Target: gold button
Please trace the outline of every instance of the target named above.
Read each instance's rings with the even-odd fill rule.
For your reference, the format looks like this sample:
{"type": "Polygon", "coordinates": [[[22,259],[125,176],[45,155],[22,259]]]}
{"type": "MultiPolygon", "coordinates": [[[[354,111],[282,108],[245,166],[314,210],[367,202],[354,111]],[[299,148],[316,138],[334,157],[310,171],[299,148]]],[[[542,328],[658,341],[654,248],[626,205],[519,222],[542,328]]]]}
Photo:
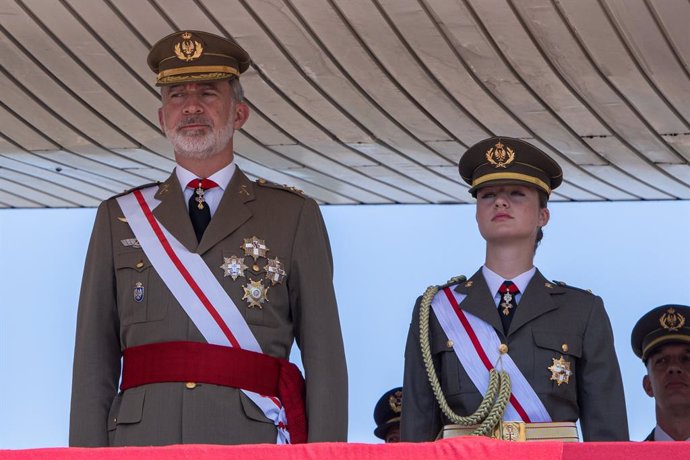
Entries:
{"type": "Polygon", "coordinates": [[[545,284],[546,289],[547,288],[551,288],[554,286],[551,283],[547,282],[545,284]]]}
{"type": "Polygon", "coordinates": [[[252,267],[253,271],[257,272],[260,271],[260,268],[258,264],[254,264],[252,267]]]}
{"type": "Polygon", "coordinates": [[[505,344],[501,344],[499,347],[499,352],[502,354],[506,354],[508,351],[508,346],[505,344]]]}
{"type": "Polygon", "coordinates": [[[447,346],[448,348],[452,348],[454,344],[454,342],[453,341],[449,339],[447,342],[447,346]]]}
{"type": "Polygon", "coordinates": [[[567,344],[565,343],[563,344],[562,345],[562,351],[565,353],[567,353],[569,348],[567,344]]]}
{"type": "Polygon", "coordinates": [[[198,385],[194,382],[186,382],[185,385],[186,388],[189,389],[193,389],[198,385]]]}
{"type": "Polygon", "coordinates": [[[143,261],[139,261],[136,265],[136,268],[142,268],[144,266],[144,262],[143,261]]]}
{"type": "Polygon", "coordinates": [[[113,419],[114,424],[115,423],[117,423],[117,419],[115,416],[113,419]]]}

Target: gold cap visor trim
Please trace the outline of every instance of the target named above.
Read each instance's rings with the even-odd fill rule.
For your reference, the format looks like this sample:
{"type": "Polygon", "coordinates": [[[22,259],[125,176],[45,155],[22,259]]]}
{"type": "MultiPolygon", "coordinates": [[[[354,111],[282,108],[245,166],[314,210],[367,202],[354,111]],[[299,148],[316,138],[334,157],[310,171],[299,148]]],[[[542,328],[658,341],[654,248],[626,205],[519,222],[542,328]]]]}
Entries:
{"type": "Polygon", "coordinates": [[[239,76],[240,72],[235,68],[228,66],[189,66],[164,70],[158,73],[157,78],[157,84],[188,80],[201,80],[205,78],[213,80],[225,77],[230,78],[230,76],[239,76]]]}
{"type": "Polygon", "coordinates": [[[510,180],[516,180],[529,183],[537,186],[545,191],[550,195],[552,189],[545,182],[535,177],[529,175],[509,172],[486,174],[472,181],[472,189],[488,181],[503,180],[505,179],[510,180]]]}
{"type": "Polygon", "coordinates": [[[642,360],[647,359],[647,355],[650,349],[656,346],[657,344],[669,341],[673,341],[690,343],[690,336],[681,334],[674,334],[670,335],[664,335],[657,338],[653,340],[643,348],[642,353],[642,360]]]}

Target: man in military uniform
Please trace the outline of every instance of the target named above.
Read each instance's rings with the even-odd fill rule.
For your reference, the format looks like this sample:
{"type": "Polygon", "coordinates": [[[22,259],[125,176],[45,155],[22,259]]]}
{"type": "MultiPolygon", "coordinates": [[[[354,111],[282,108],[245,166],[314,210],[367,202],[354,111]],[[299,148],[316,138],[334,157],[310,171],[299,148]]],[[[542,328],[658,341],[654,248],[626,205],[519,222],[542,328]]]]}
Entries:
{"type": "Polygon", "coordinates": [[[486,244],[486,263],[470,278],[458,277],[443,285],[429,288],[415,305],[406,348],[404,377],[405,401],[401,424],[401,440],[406,441],[431,441],[447,426],[440,435],[479,434],[513,440],[548,439],[577,440],[575,422],[580,419],[584,441],[628,440],[628,432],[623,387],[610,324],[601,298],[589,292],[547,280],[533,265],[536,247],[550,218],[547,202],[551,191],[562,183],[562,171],[558,164],[542,151],[522,140],[503,137],[493,137],[477,143],[462,156],[459,165],[460,176],[470,185],[470,192],[476,199],[476,221],[486,244]]]}
{"type": "Polygon", "coordinates": [[[168,35],[153,46],[147,59],[161,89],[160,126],[174,147],[177,166],[166,182],[143,186],[103,202],[99,207],[87,255],[79,305],[73,375],[70,428],[70,446],[162,445],[184,443],[219,444],[345,441],[347,430],[347,376],[342,339],[332,280],[332,259],[325,225],[316,202],[296,191],[261,180],[252,183],[233,161],[233,133],[244,125],[250,113],[238,78],[251,64],[248,53],[232,40],[204,32],[186,31],[168,35]],[[294,340],[300,349],[307,380],[287,360],[294,340]]]}
{"type": "Polygon", "coordinates": [[[400,441],[400,418],[402,407],[402,387],[396,387],[383,394],[375,406],[374,413],[374,419],[377,426],[374,431],[375,436],[381,439],[386,443],[395,443],[400,441]]]}
{"type": "Polygon", "coordinates": [[[641,358],[647,370],[647,374],[643,378],[643,387],[647,395],[655,399],[656,426],[645,441],[690,441],[690,306],[678,305],[663,305],[648,312],[636,323],[631,335],[631,342],[634,353],[641,358]]]}

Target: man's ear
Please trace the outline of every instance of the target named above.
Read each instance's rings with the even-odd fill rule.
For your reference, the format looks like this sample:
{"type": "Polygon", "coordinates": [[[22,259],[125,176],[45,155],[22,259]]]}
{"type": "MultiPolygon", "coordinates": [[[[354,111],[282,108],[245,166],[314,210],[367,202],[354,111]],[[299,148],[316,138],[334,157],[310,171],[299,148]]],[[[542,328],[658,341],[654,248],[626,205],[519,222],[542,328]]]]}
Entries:
{"type": "Polygon", "coordinates": [[[233,125],[235,129],[240,129],[246,122],[249,117],[250,110],[247,104],[242,102],[236,104],[235,109],[235,115],[233,125]]]}
{"type": "Polygon", "coordinates": [[[644,390],[649,397],[654,397],[652,386],[648,374],[643,377],[642,383],[644,390]]]}

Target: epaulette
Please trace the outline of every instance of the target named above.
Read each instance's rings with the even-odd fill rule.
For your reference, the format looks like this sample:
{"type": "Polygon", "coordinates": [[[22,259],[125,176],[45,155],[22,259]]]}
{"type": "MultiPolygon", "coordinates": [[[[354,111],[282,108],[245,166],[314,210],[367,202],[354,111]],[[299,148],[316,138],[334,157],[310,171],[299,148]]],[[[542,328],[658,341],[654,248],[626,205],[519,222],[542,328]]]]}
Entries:
{"type": "Polygon", "coordinates": [[[573,286],[571,286],[566,283],[562,281],[553,280],[552,282],[558,286],[561,287],[567,288],[586,293],[592,295],[594,295],[590,289],[584,289],[573,286]]]}
{"type": "Polygon", "coordinates": [[[117,198],[138,190],[144,189],[149,187],[156,186],[160,185],[161,184],[160,180],[155,182],[149,183],[137,186],[124,191],[111,197],[111,199],[117,198]]]}
{"type": "Polygon", "coordinates": [[[450,278],[446,283],[445,283],[438,286],[439,290],[443,289],[447,287],[461,283],[467,280],[466,276],[462,275],[461,275],[450,278]]]}
{"type": "Polygon", "coordinates": [[[283,185],[272,182],[262,178],[258,178],[255,183],[260,186],[275,189],[287,191],[302,197],[304,198],[306,196],[304,192],[296,187],[283,184],[283,185]]]}

